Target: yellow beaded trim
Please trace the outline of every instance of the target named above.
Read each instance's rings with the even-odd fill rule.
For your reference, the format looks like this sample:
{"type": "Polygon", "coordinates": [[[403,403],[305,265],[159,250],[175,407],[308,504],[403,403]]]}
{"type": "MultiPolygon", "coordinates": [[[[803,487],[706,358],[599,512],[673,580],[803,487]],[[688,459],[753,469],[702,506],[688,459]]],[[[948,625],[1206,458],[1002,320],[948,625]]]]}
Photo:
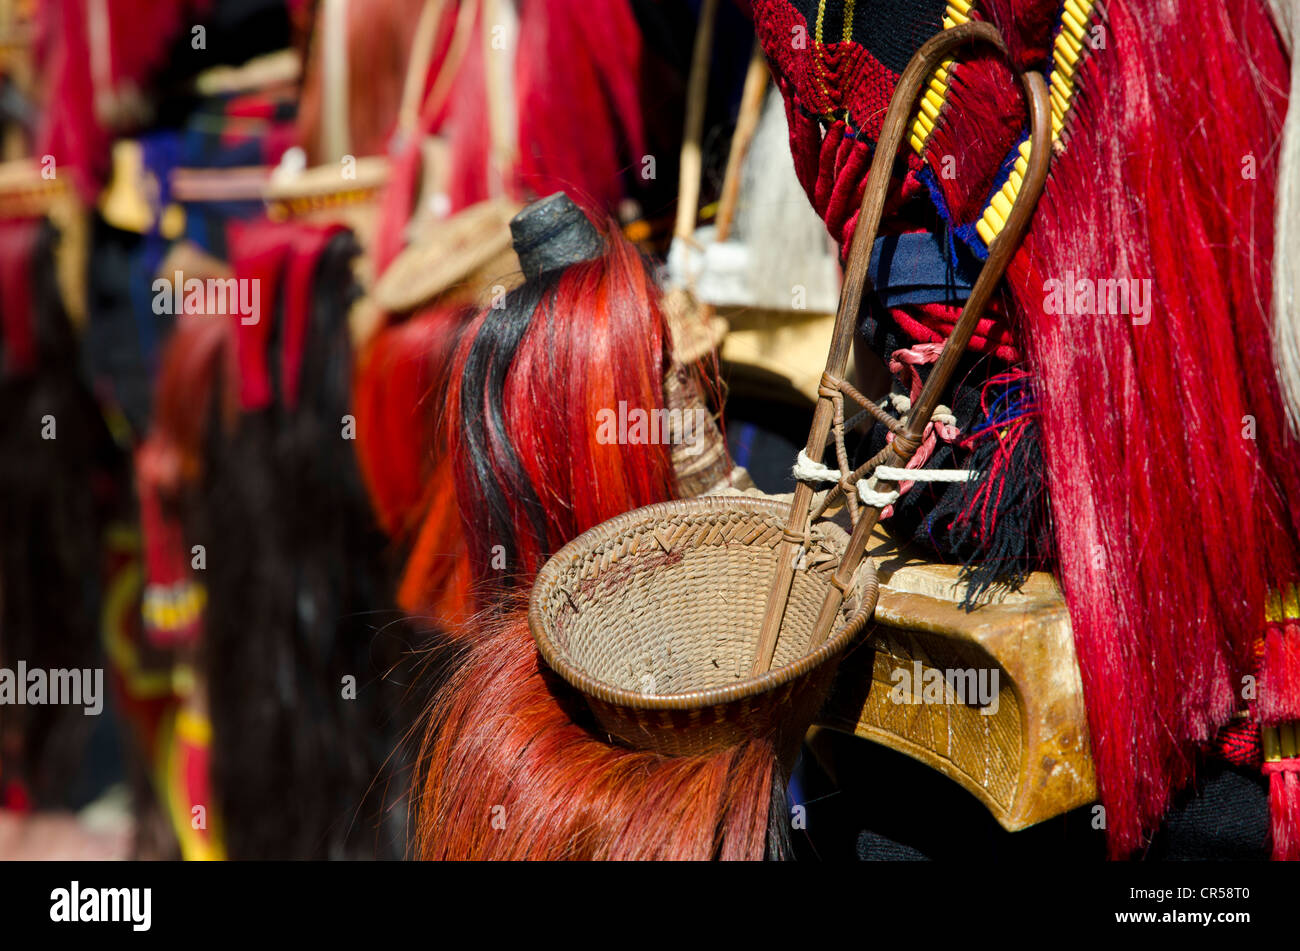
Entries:
{"type": "Polygon", "coordinates": [[[1261,726],[1261,739],[1264,762],[1273,762],[1300,757],[1300,723],[1292,721],[1275,726],[1261,726]]]}
{"type": "Polygon", "coordinates": [[[144,593],[142,608],[144,620],[153,629],[171,631],[178,630],[196,622],[201,615],[206,602],[206,592],[202,585],[192,583],[184,583],[172,586],[148,585],[144,593]]]}
{"type": "MultiPolygon", "coordinates": [[[[932,74],[917,111],[909,142],[918,156],[923,153],[947,96],[953,59],[949,58],[941,63],[932,74]]],[[[942,25],[946,30],[968,22],[971,4],[968,0],[948,0],[942,25]]]]}
{"type": "Polygon", "coordinates": [[[1284,591],[1270,591],[1266,605],[1265,619],[1269,623],[1274,623],[1285,620],[1300,620],[1300,586],[1291,585],[1284,591]]]}
{"type": "Polygon", "coordinates": [[[319,210],[363,203],[373,198],[379,191],[379,186],[350,189],[344,189],[317,194],[291,198],[278,198],[267,201],[268,215],[272,220],[279,221],[302,216],[319,210]]]}
{"type": "MultiPolygon", "coordinates": [[[[1049,85],[1053,146],[1059,146],[1076,90],[1074,80],[1077,66],[1083,55],[1086,30],[1094,11],[1094,0],[1064,0],[1060,27],[1053,45],[1049,85]]],[[[976,232],[989,247],[1005,226],[1006,218],[1015,202],[1025,174],[1031,144],[1028,138],[1020,147],[1020,154],[1008,179],[990,201],[976,224],[976,232]]]]}

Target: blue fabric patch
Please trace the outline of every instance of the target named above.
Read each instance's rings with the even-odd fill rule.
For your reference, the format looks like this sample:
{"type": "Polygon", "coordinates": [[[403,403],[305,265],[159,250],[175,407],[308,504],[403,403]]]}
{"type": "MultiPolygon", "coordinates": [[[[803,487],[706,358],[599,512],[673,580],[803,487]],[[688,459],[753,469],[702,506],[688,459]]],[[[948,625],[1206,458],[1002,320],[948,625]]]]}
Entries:
{"type": "Polygon", "coordinates": [[[940,235],[929,232],[885,236],[877,239],[873,247],[868,272],[878,300],[887,308],[911,304],[941,303],[958,306],[967,299],[980,269],[979,262],[970,251],[955,244],[948,234],[940,235]]]}

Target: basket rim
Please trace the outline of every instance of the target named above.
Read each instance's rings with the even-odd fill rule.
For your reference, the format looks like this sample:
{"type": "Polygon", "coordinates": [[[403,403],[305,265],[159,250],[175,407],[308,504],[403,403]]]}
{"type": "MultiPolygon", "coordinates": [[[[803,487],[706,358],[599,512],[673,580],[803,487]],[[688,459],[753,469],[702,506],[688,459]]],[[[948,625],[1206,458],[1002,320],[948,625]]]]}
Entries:
{"type": "Polygon", "coordinates": [[[647,695],[607,684],[576,668],[562,657],[544,629],[541,615],[545,599],[558,581],[558,575],[593,546],[636,525],[653,522],[667,515],[704,514],[713,511],[741,509],[760,514],[783,516],[788,513],[788,503],[770,498],[738,495],[718,495],[656,503],[633,510],[599,524],[570,541],[546,561],[536,577],[529,602],[528,621],[536,646],[549,668],[584,695],[611,704],[633,709],[685,711],[732,703],[773,691],[815,670],[849,645],[874,613],[879,591],[875,562],[865,557],[855,573],[855,588],[863,571],[870,575],[863,586],[864,600],[853,617],[815,650],[782,667],[723,687],[666,695],[647,695]]]}

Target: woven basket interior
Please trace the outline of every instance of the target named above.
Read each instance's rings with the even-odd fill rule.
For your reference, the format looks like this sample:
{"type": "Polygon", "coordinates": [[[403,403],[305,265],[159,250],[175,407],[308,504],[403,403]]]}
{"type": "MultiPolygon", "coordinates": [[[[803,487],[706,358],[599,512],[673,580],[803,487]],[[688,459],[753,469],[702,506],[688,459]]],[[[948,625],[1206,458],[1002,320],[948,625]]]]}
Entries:
{"type": "MultiPolygon", "coordinates": [[[[727,686],[750,677],[761,621],[776,563],[782,518],[747,511],[721,522],[711,516],[678,517],[652,526],[638,526],[604,542],[567,566],[547,601],[545,628],[567,663],[602,683],[644,695],[666,696],[727,686]]],[[[836,526],[830,525],[817,529],[804,569],[796,572],[773,666],[775,670],[804,656],[829,580],[848,537],[836,526]]],[[[841,607],[841,624],[851,618],[858,602],[854,596],[841,607]]]]}

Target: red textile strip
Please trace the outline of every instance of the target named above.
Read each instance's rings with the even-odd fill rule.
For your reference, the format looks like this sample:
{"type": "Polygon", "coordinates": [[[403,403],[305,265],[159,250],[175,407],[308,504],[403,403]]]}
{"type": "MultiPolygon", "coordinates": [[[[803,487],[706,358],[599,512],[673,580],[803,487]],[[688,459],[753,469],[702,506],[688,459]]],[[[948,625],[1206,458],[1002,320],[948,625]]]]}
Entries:
{"type": "Polygon", "coordinates": [[[290,410],[297,408],[299,383],[307,328],[310,318],[317,263],[328,242],[346,228],[336,224],[320,228],[298,227],[292,237],[292,245],[285,279],[282,346],[281,353],[282,400],[290,410]]]}
{"type": "Polygon", "coordinates": [[[31,280],[35,247],[42,223],[34,218],[0,222],[0,331],[3,335],[4,368],[7,375],[25,375],[35,370],[37,356],[31,280]]]}
{"type": "Polygon", "coordinates": [[[241,410],[249,412],[265,409],[273,403],[274,396],[269,369],[267,348],[276,309],[279,285],[290,250],[288,235],[293,225],[280,225],[268,221],[244,222],[234,221],[228,227],[228,246],[233,249],[232,264],[238,280],[257,281],[261,314],[257,322],[247,323],[241,319],[237,323],[236,350],[239,373],[239,402],[241,410]]]}

